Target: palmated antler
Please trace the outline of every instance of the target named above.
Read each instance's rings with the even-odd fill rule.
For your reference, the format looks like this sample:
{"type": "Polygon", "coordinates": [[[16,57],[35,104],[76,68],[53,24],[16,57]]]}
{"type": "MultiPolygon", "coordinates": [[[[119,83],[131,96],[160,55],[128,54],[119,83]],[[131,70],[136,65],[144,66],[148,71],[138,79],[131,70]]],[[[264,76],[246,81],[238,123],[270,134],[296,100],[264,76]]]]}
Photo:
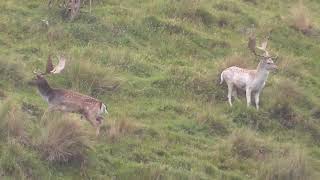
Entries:
{"type": "Polygon", "coordinates": [[[66,60],[64,56],[63,55],[61,56],[57,56],[57,57],[59,60],[58,64],[54,67],[54,69],[50,71],[50,73],[55,74],[59,73],[64,69],[66,60]]]}
{"type": "Polygon", "coordinates": [[[249,36],[248,44],[248,48],[252,51],[254,55],[260,57],[264,58],[268,58],[277,59],[279,57],[275,56],[277,57],[272,57],[270,56],[268,50],[267,52],[267,48],[269,36],[267,36],[263,42],[262,41],[261,46],[256,46],[256,39],[255,35],[250,35],[252,36],[249,36]],[[264,51],[264,53],[265,54],[261,55],[256,52],[256,48],[258,48],[260,50],[264,51]]]}
{"type": "Polygon", "coordinates": [[[54,68],[52,61],[51,55],[52,57],[51,53],[48,57],[46,68],[46,72],[44,73],[49,74],[54,68]]]}
{"type": "Polygon", "coordinates": [[[51,55],[49,55],[48,58],[45,72],[37,72],[35,69],[33,72],[34,74],[39,75],[55,74],[62,73],[60,72],[64,69],[66,60],[64,56],[57,56],[59,60],[58,64],[55,66],[53,65],[51,55]]]}

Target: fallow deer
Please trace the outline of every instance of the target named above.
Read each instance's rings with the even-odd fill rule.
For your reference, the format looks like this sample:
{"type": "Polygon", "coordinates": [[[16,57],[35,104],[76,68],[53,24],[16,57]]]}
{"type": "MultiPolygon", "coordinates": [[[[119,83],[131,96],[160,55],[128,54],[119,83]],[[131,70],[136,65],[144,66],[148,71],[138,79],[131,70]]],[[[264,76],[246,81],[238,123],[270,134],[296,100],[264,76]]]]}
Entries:
{"type": "Polygon", "coordinates": [[[76,113],[80,114],[86,118],[96,129],[96,135],[98,135],[102,124],[103,118],[103,114],[107,113],[107,106],[100,101],[92,97],[85,95],[69,90],[52,88],[47,81],[44,76],[48,74],[55,74],[59,73],[64,69],[65,65],[65,59],[63,56],[59,58],[59,62],[57,66],[54,67],[52,63],[51,56],[49,56],[47,63],[47,67],[45,73],[40,73],[34,72],[37,76],[28,83],[31,85],[37,86],[39,92],[42,97],[47,101],[49,106],[48,111],[58,111],[76,113]]]}
{"type": "Polygon", "coordinates": [[[255,99],[256,109],[259,110],[259,97],[261,92],[264,87],[268,77],[270,71],[278,69],[273,60],[277,59],[277,57],[271,57],[266,49],[267,45],[268,39],[265,40],[260,47],[256,47],[256,41],[255,37],[249,37],[248,47],[252,51],[254,55],[260,58],[260,61],[256,69],[254,70],[245,69],[234,66],[228,68],[224,70],[221,74],[221,80],[220,84],[222,84],[225,80],[228,87],[228,101],[231,107],[232,105],[232,96],[237,97],[237,89],[243,90],[246,92],[247,106],[249,107],[251,103],[251,95],[253,94],[255,99]],[[257,54],[255,48],[257,48],[265,52],[261,55],[257,54]]]}

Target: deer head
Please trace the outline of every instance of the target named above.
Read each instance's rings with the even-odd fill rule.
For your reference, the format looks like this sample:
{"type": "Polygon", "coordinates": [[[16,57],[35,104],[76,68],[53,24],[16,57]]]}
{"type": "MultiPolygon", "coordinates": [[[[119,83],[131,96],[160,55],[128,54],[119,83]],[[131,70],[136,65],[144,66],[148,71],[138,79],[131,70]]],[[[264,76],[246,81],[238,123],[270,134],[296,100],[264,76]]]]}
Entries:
{"type": "Polygon", "coordinates": [[[57,56],[59,60],[58,64],[55,66],[53,65],[51,55],[49,55],[48,58],[45,72],[39,72],[33,71],[33,72],[36,76],[36,77],[32,79],[29,83],[31,85],[37,85],[45,83],[46,81],[44,77],[45,75],[52,74],[56,74],[61,73],[65,66],[65,64],[66,60],[64,56],[57,56]]]}
{"type": "Polygon", "coordinates": [[[270,56],[269,51],[267,51],[267,48],[269,36],[267,36],[263,42],[262,41],[261,46],[256,46],[256,39],[255,35],[249,36],[248,47],[254,55],[261,58],[259,63],[260,67],[269,71],[277,69],[277,67],[274,62],[275,61],[277,60],[278,56],[274,57],[270,56]],[[264,52],[263,54],[259,54],[256,52],[256,48],[264,52]]]}

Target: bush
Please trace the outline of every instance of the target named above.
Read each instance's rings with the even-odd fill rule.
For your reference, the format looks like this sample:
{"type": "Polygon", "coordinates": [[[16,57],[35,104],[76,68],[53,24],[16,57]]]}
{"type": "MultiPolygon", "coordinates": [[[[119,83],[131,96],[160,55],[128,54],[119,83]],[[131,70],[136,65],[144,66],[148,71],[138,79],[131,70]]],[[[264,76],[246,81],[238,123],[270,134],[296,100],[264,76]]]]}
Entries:
{"type": "Polygon", "coordinates": [[[79,122],[70,119],[62,118],[58,118],[55,116],[45,120],[44,126],[41,130],[39,135],[35,137],[35,141],[34,146],[40,153],[43,159],[53,163],[59,163],[82,162],[86,159],[91,148],[91,141],[89,137],[89,133],[80,126],[79,122]]]}

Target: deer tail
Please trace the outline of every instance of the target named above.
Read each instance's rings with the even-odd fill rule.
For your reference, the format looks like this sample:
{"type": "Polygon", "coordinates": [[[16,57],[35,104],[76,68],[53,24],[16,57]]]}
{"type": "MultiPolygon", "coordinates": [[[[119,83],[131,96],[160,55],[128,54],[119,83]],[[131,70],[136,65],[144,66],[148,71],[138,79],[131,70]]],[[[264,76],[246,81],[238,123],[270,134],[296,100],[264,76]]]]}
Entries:
{"type": "Polygon", "coordinates": [[[101,106],[100,110],[103,114],[104,113],[108,114],[107,107],[106,105],[102,103],[101,106]]]}
{"type": "Polygon", "coordinates": [[[220,84],[222,84],[224,80],[223,77],[223,71],[220,76],[220,84]]]}

